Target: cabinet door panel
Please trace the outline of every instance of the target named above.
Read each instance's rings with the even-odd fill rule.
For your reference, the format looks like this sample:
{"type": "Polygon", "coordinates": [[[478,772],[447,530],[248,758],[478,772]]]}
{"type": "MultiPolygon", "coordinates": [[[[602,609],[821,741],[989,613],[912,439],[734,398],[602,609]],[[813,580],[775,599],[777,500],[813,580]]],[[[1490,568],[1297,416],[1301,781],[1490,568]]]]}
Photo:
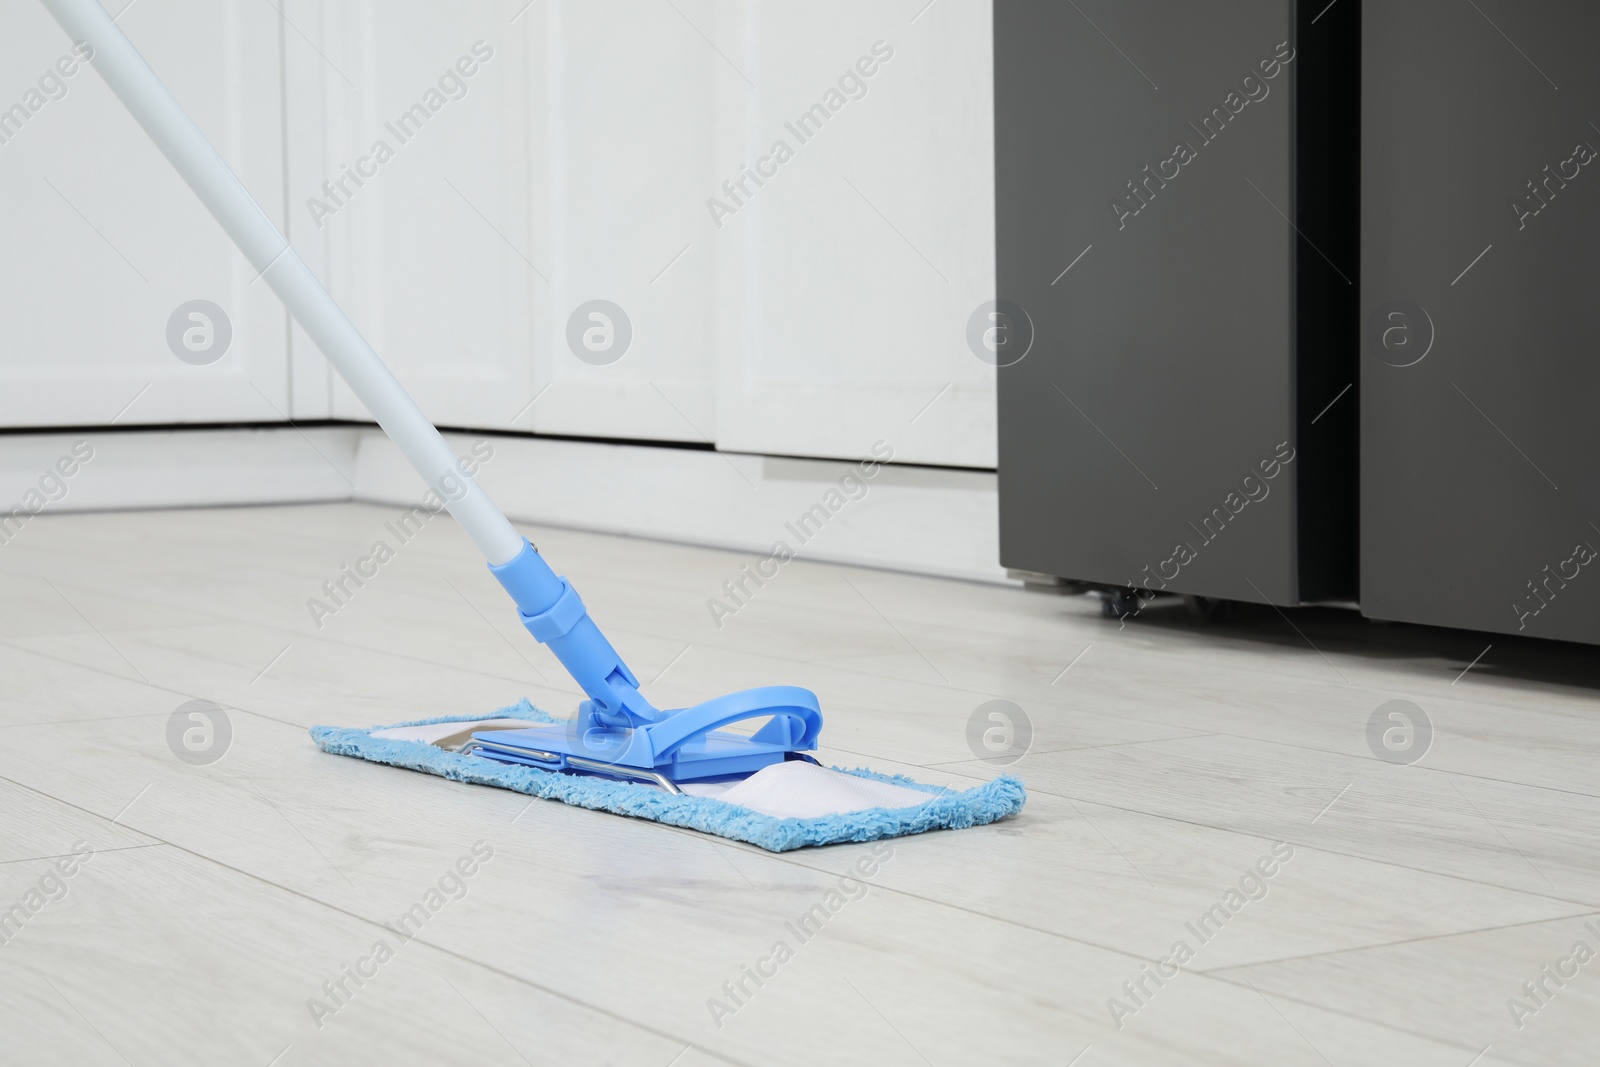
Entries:
{"type": "MultiPolygon", "coordinates": [[[[637,0],[519,5],[330,0],[323,9],[324,83],[330,102],[319,166],[294,170],[294,221],[309,256],[325,255],[330,286],[427,413],[437,424],[579,435],[694,441],[712,435],[711,258],[692,248],[713,130],[713,73],[694,48],[705,44],[671,7],[637,0]],[[623,309],[603,322],[620,357],[583,347],[583,359],[568,344],[568,323],[580,306],[598,298],[623,309]]],[[[340,417],[366,417],[355,397],[335,381],[331,411],[340,417]]]]}
{"type": "MultiPolygon", "coordinates": [[[[0,163],[0,308],[8,341],[0,350],[0,426],[276,421],[287,412],[286,317],[280,304],[92,69],[73,60],[74,46],[38,3],[6,0],[0,66],[12,75],[6,82],[0,163]],[[169,342],[169,322],[182,306],[200,299],[222,310],[195,320],[182,313],[177,338],[189,360],[178,358],[169,342]]],[[[133,8],[118,22],[272,218],[282,221],[283,150],[278,16],[269,6],[238,0],[170,0],[133,8]]]]}
{"type": "Polygon", "coordinates": [[[737,267],[723,274],[724,329],[719,350],[719,444],[731,450],[836,457],[864,456],[878,438],[894,447],[896,460],[980,467],[994,466],[994,367],[980,361],[966,342],[969,316],[994,293],[994,203],[990,4],[937,5],[919,14],[879,4],[751,7],[742,58],[756,89],[719,155],[717,224],[707,224],[719,256],[737,267]],[[761,185],[745,177],[747,166],[768,174],[761,185]]]}

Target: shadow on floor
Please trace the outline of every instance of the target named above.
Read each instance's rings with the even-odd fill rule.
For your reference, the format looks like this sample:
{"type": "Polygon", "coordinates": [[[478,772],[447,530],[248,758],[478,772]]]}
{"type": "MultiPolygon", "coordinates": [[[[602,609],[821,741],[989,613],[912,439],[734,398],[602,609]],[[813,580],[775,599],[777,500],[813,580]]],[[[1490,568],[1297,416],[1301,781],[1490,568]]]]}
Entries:
{"type": "MultiPolygon", "coordinates": [[[[1324,654],[1376,659],[1420,661],[1435,660],[1458,664],[1458,672],[1473,663],[1472,673],[1510,680],[1536,682],[1600,692],[1600,650],[1577,643],[1413,624],[1370,621],[1352,609],[1315,607],[1278,609],[1269,606],[1241,603],[1233,605],[1232,618],[1221,620],[1200,619],[1178,597],[1160,596],[1126,623],[1131,627],[1285,647],[1312,647],[1324,654]]],[[[1106,625],[1116,628],[1118,620],[1107,618],[1106,625]]]]}

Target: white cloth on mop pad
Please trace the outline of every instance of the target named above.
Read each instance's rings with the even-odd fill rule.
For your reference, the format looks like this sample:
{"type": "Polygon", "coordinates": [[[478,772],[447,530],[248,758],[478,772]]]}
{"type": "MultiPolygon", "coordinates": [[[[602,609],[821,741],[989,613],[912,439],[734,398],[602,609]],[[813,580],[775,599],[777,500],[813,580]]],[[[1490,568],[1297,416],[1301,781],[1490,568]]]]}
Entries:
{"type": "Polygon", "coordinates": [[[685,794],[713,798],[778,818],[810,818],[828,815],[839,815],[876,808],[908,808],[924,804],[936,795],[896,784],[846,774],[805,761],[789,761],[770,765],[742,780],[724,783],[679,782],[678,786],[685,794]]]}

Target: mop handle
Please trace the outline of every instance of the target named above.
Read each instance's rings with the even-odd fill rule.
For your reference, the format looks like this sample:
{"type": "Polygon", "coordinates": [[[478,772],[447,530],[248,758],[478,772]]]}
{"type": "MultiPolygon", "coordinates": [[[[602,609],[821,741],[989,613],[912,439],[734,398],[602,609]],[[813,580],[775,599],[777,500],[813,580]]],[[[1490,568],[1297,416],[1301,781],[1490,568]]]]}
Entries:
{"type": "Polygon", "coordinates": [[[557,577],[530,543],[520,535],[473,478],[325,288],[318,281],[97,0],[41,0],[70,37],[91,47],[91,61],[111,88],[347,382],[381,426],[440,497],[489,563],[490,571],[517,603],[524,628],[552,651],[592,700],[581,709],[589,721],[605,726],[639,726],[663,717],[638,691],[638,681],[588,615],[583,602],[566,578],[557,577]]]}
{"type": "Polygon", "coordinates": [[[446,442],[261,208],[97,0],[41,0],[72,40],[86,42],[92,50],[92,63],[115,94],[230,236],[251,266],[266,281],[430,487],[444,502],[490,565],[506,565],[520,554],[526,541],[465,469],[446,442]]]}

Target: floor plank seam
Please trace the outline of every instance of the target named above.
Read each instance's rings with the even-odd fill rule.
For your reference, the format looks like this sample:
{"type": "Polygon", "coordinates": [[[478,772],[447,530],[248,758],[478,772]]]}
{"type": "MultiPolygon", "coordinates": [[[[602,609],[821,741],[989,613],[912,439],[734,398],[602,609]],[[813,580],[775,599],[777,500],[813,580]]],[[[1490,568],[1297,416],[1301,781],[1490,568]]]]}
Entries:
{"type": "Polygon", "coordinates": [[[1364,952],[1500,931],[1517,929],[1598,916],[1600,911],[1587,910],[1569,915],[1530,920],[1522,922],[1418,936],[1413,938],[1333,949],[1322,952],[1258,960],[1247,963],[1200,969],[1194,973],[1221,975],[1233,970],[1318,959],[1349,953],[1364,952]]]}
{"type": "MultiPolygon", "coordinates": [[[[608,1007],[590,1003],[580,998],[488,964],[480,960],[425,940],[419,934],[406,942],[420,944],[454,960],[488,972],[657,1037],[674,1042],[684,1042],[682,1037],[655,1028],[628,1016],[617,1014],[608,1007]]],[[[300,891],[127,824],[115,824],[150,838],[157,843],[216,867],[378,930],[389,930],[385,924],[300,891]]],[[[0,775],[1,780],[109,823],[110,818],[80,805],[4,775],[0,775]]],[[[751,1067],[755,1066],[699,1045],[693,1047],[735,1067],[751,1067]]]]}
{"type": "MultiPolygon", "coordinates": [[[[1455,1039],[1426,1033],[1368,1017],[1349,1010],[1315,1002],[1279,991],[1273,994],[1276,998],[1356,1021],[1370,1026],[1374,1026],[1462,1051],[1470,1055],[1475,1054],[1481,1055],[1481,1047],[1461,1043],[1455,1039]]],[[[1225,977],[1207,973],[1199,976],[1236,987],[1260,993],[1249,984],[1231,980],[1225,977]]],[[[1525,1061],[1519,1058],[1511,1059],[1509,1055],[1497,1052],[1494,1058],[1518,1064],[1522,1067],[1548,1067],[1548,1064],[1525,1061]]]]}
{"type": "MultiPolygon", "coordinates": [[[[164,841],[156,840],[143,844],[94,849],[94,855],[105,855],[114,853],[144,849],[168,847],[164,841]]],[[[9,860],[0,860],[0,866],[51,860],[76,858],[77,854],[73,853],[48,855],[9,860]]],[[[141,833],[140,836],[150,836],[141,833]]],[[[130,831],[135,833],[139,831],[130,831]]]]}

